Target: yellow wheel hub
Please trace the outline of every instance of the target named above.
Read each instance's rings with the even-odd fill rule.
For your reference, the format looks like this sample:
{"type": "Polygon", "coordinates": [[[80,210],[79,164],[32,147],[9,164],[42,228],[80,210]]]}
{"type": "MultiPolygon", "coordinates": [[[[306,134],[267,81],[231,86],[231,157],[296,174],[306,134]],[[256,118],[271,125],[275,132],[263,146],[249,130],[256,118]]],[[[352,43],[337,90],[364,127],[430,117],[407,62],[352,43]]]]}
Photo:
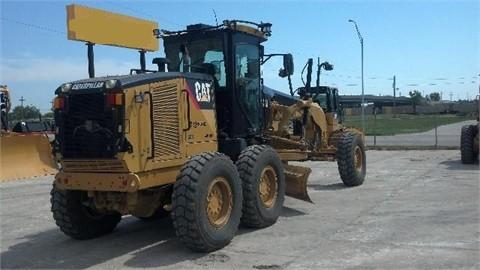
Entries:
{"type": "Polygon", "coordinates": [[[361,148],[358,146],[356,146],[354,152],[354,161],[355,167],[357,171],[357,172],[361,173],[362,172],[363,162],[363,154],[361,148]]]}
{"type": "Polygon", "coordinates": [[[259,187],[259,192],[260,198],[265,207],[270,208],[274,205],[277,198],[278,190],[277,182],[278,178],[276,173],[272,166],[266,166],[261,173],[259,187]]]}
{"type": "Polygon", "coordinates": [[[230,217],[232,209],[233,202],[233,198],[231,189],[229,184],[225,178],[221,177],[217,177],[210,183],[207,192],[207,204],[206,202],[207,217],[211,225],[217,228],[221,227],[227,223],[230,217]]]}

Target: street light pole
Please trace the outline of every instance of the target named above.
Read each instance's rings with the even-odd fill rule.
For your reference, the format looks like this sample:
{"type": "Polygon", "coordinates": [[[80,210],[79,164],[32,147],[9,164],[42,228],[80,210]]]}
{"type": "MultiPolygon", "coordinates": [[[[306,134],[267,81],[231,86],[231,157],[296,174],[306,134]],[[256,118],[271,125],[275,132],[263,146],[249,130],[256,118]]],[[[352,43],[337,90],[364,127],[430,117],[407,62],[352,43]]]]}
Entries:
{"type": "Polygon", "coordinates": [[[365,102],[364,97],[364,59],[363,38],[360,32],[357,24],[354,20],[350,19],[349,22],[353,23],[357,32],[361,47],[361,82],[362,86],[361,103],[361,114],[362,126],[363,132],[367,132],[365,130],[365,111],[364,106],[365,102]]]}
{"type": "Polygon", "coordinates": [[[396,90],[398,90],[398,88],[396,88],[396,77],[394,74],[393,79],[393,86],[392,84],[393,90],[393,116],[395,119],[396,115],[396,90]]]}

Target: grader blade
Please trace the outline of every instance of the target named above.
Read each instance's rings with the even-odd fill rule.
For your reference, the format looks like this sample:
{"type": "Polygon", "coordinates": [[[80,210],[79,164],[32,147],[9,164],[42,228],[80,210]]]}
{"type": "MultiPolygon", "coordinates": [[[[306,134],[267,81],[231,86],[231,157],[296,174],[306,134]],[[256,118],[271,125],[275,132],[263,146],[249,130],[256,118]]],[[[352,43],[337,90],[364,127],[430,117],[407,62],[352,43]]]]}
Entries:
{"type": "Polygon", "coordinates": [[[1,142],[0,155],[0,162],[1,166],[0,177],[0,181],[12,180],[16,179],[53,174],[56,172],[56,167],[52,157],[50,144],[47,136],[41,133],[27,134],[12,133],[0,137],[1,142]]]}
{"type": "Polygon", "coordinates": [[[284,165],[284,169],[286,185],[286,195],[297,199],[313,203],[308,194],[307,189],[307,183],[308,177],[311,172],[311,168],[289,165],[284,165]]]}

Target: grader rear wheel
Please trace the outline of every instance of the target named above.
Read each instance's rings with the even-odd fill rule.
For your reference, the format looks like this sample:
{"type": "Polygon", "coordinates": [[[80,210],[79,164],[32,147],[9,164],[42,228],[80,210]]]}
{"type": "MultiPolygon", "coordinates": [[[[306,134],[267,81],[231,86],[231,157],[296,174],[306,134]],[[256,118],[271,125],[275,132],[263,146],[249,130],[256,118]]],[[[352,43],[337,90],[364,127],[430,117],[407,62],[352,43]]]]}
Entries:
{"type": "Polygon", "coordinates": [[[172,198],[172,209],[171,216],[176,234],[183,243],[192,250],[202,252],[210,252],[221,248],[227,245],[235,235],[240,221],[242,205],[242,189],[237,170],[230,158],[220,153],[204,153],[193,157],[183,166],[175,183],[172,198]]]}
{"type": "Polygon", "coordinates": [[[107,214],[103,214],[96,211],[96,210],[86,206],[83,203],[85,195],[84,191],[64,190],[57,189],[55,185],[51,191],[51,210],[57,226],[67,235],[75,239],[90,239],[112,232],[121,219],[121,215],[117,213],[107,214]]]}
{"type": "Polygon", "coordinates": [[[241,153],[236,163],[243,186],[244,196],[243,205],[242,224],[249,227],[260,228],[269,226],[275,223],[279,216],[283,206],[285,191],[285,177],[282,163],[277,153],[271,147],[264,145],[255,145],[247,148],[241,153]]]}
{"type": "Polygon", "coordinates": [[[362,138],[358,134],[351,132],[345,132],[342,136],[338,142],[337,149],[337,160],[338,168],[341,178],[343,182],[346,186],[357,186],[363,184],[366,173],[366,164],[365,147],[362,138]]]}

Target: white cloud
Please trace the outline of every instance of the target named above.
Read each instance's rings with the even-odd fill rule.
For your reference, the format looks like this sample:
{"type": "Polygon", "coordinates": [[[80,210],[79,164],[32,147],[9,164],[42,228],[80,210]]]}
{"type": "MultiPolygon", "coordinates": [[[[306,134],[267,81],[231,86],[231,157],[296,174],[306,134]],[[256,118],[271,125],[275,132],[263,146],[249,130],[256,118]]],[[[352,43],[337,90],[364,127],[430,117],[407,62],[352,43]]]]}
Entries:
{"type": "MultiPolygon", "coordinates": [[[[63,82],[81,79],[88,77],[87,64],[86,59],[77,58],[75,59],[33,58],[9,58],[0,60],[0,80],[2,84],[36,82],[63,82]]],[[[138,63],[114,60],[115,59],[103,59],[95,62],[95,66],[96,76],[128,74],[131,68],[136,68],[138,63]]]]}

